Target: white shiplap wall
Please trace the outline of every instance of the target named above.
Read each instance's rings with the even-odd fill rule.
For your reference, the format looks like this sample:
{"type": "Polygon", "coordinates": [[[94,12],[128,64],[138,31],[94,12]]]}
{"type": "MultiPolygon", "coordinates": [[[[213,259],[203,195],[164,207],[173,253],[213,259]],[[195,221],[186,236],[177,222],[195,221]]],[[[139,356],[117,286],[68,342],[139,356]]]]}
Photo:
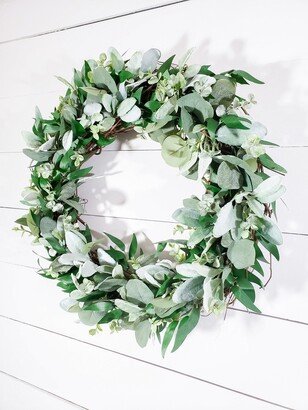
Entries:
{"type": "MultiPolygon", "coordinates": [[[[110,410],[177,409],[268,409],[275,408],[308,409],[308,360],[307,356],[308,326],[308,221],[306,210],[308,195],[308,125],[308,50],[306,44],[308,7],[305,0],[258,0],[222,0],[216,4],[205,0],[176,1],[142,0],[120,1],[82,0],[1,0],[0,5],[0,142],[0,374],[0,409],[106,409],[110,410]],[[281,148],[271,148],[271,155],[288,168],[286,206],[280,205],[279,216],[284,236],[281,263],[274,265],[274,276],[265,292],[259,292],[258,301],[263,315],[248,314],[239,304],[228,312],[227,320],[203,317],[198,328],[179,351],[162,360],[156,344],[141,351],[130,333],[111,335],[107,331],[97,337],[88,336],[85,328],[57,307],[62,295],[53,282],[35,275],[36,255],[31,252],[30,240],[12,232],[13,221],[21,215],[20,192],[29,179],[25,171],[29,161],[20,154],[23,147],[20,131],[31,127],[34,106],[39,105],[45,115],[51,110],[63,89],[53,76],[57,74],[70,79],[72,67],[81,65],[83,58],[94,57],[111,45],[122,51],[158,47],[166,58],[173,53],[181,54],[192,45],[198,47],[191,61],[212,64],[215,70],[241,68],[250,71],[266,82],[266,86],[251,86],[260,104],[254,108],[255,117],[267,124],[271,140],[280,144],[281,148]]],[[[179,176],[175,170],[164,165],[155,143],[137,140],[130,136],[110,147],[98,157],[92,159],[97,179],[87,182],[79,192],[88,199],[86,220],[98,231],[106,230],[124,238],[137,231],[145,244],[171,236],[173,224],[170,215],[184,197],[201,189],[179,176]]]]}

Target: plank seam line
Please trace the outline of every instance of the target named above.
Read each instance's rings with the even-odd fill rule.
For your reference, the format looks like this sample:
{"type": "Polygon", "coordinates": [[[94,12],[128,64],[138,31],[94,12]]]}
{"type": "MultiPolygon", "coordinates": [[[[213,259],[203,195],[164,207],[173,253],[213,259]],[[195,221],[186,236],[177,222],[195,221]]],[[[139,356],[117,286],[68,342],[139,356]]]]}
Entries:
{"type": "Polygon", "coordinates": [[[47,394],[57,398],[63,401],[71,404],[80,409],[86,410],[90,410],[72,401],[50,391],[36,385],[32,383],[18,377],[14,375],[4,371],[1,369],[0,368],[0,373],[11,378],[16,380],[35,389],[39,390],[47,394]]]}
{"type": "MultiPolygon", "coordinates": [[[[84,213],[83,216],[88,217],[108,218],[117,219],[133,220],[138,221],[160,223],[176,224],[178,223],[173,221],[167,220],[160,220],[154,219],[140,218],[132,217],[118,216],[104,215],[98,214],[84,213]]],[[[19,210],[26,211],[29,209],[27,208],[10,206],[6,206],[0,205],[0,211],[1,209],[10,210],[19,210]]],[[[308,233],[302,233],[292,232],[282,231],[282,234],[288,235],[301,236],[308,236],[308,233]]]]}
{"type": "Polygon", "coordinates": [[[18,37],[2,41],[0,41],[0,45],[6,44],[23,40],[40,37],[73,29],[87,26],[92,25],[103,22],[117,19],[130,16],[163,8],[184,3],[191,1],[192,0],[178,0],[167,3],[164,3],[149,7],[137,9],[132,11],[116,14],[109,16],[96,19],[85,22],[78,23],[67,26],[61,27],[57,29],[52,29],[41,32],[35,34],[31,34],[18,37]]]}
{"type": "Polygon", "coordinates": [[[105,347],[97,345],[93,343],[82,340],[72,336],[67,335],[42,327],[26,322],[22,321],[0,314],[0,317],[6,320],[12,321],[26,326],[32,327],[41,331],[49,333],[80,343],[96,348],[103,350],[109,353],[115,354],[126,358],[134,360],[147,365],[151,366],[183,376],[198,381],[238,394],[248,397],[255,400],[270,404],[274,406],[289,410],[296,410],[296,409],[265,399],[228,387],[197,376],[195,376],[185,372],[170,368],[129,354],[105,347]]]}

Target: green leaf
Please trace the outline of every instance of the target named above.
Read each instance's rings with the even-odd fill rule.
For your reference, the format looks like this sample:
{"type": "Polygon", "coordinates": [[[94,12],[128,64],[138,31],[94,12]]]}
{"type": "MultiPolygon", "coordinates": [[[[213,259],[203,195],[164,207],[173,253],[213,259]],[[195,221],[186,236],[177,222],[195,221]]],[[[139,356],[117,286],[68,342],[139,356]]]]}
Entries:
{"type": "Polygon", "coordinates": [[[155,120],[157,121],[165,119],[166,117],[174,111],[175,107],[172,101],[170,100],[168,100],[164,103],[163,103],[155,113],[155,120]]]}
{"type": "Polygon", "coordinates": [[[221,155],[221,159],[222,159],[233,165],[238,166],[244,170],[247,175],[246,180],[246,184],[247,182],[247,178],[251,183],[251,190],[258,186],[263,180],[260,176],[254,173],[247,163],[243,160],[237,157],[230,155],[221,155]]]}
{"type": "Polygon", "coordinates": [[[88,175],[92,169],[94,167],[90,166],[92,167],[82,168],[84,169],[78,169],[74,171],[67,175],[69,180],[74,180],[79,179],[88,175]]]}
{"type": "Polygon", "coordinates": [[[159,59],[161,55],[160,51],[157,49],[151,48],[144,53],[142,57],[140,70],[145,73],[154,71],[158,63],[159,59]]]}
{"type": "Polygon", "coordinates": [[[154,310],[156,315],[161,318],[169,317],[173,313],[181,307],[184,305],[182,304],[178,304],[173,301],[174,300],[167,298],[169,297],[166,297],[162,298],[157,298],[152,301],[152,305],[154,306],[154,310]]]}
{"type": "Polygon", "coordinates": [[[221,118],[221,122],[223,122],[228,128],[237,129],[247,129],[250,128],[243,124],[244,123],[246,122],[251,123],[251,122],[249,119],[232,114],[228,115],[223,115],[221,118]]]}
{"type": "Polygon", "coordinates": [[[99,301],[101,302],[96,302],[89,305],[84,306],[83,309],[85,310],[101,312],[107,312],[113,308],[113,304],[111,302],[105,301],[99,301]]]}
{"type": "Polygon", "coordinates": [[[181,97],[177,102],[178,106],[182,108],[183,107],[187,108],[188,110],[193,112],[198,118],[203,124],[208,118],[212,118],[214,114],[213,108],[212,107],[210,103],[201,97],[198,93],[194,92],[181,97]]]}
{"type": "Polygon", "coordinates": [[[165,71],[170,69],[171,66],[175,56],[174,54],[173,56],[169,57],[159,68],[157,71],[158,75],[160,73],[164,74],[165,71]]]}
{"type": "Polygon", "coordinates": [[[46,237],[44,238],[52,236],[52,232],[55,228],[56,229],[57,224],[55,220],[54,220],[49,217],[45,216],[40,221],[40,230],[41,236],[46,237]]]}
{"type": "Polygon", "coordinates": [[[264,247],[266,249],[274,256],[277,261],[281,260],[280,259],[280,256],[279,251],[276,245],[269,243],[267,240],[260,238],[260,242],[264,247]]]}
{"type": "Polygon", "coordinates": [[[172,351],[173,352],[175,351],[180,347],[187,337],[197,325],[200,317],[200,308],[196,307],[191,310],[188,316],[183,317],[180,322],[177,330],[174,345],[172,351]]]}
{"type": "Polygon", "coordinates": [[[136,255],[138,247],[137,239],[135,234],[133,234],[132,237],[129,249],[129,258],[131,259],[136,255]]]}
{"type": "Polygon", "coordinates": [[[125,245],[121,240],[114,236],[108,233],[104,232],[104,233],[114,244],[118,246],[118,248],[122,250],[124,253],[125,249],[125,245]]]}
{"type": "Polygon", "coordinates": [[[191,156],[191,153],[188,145],[186,141],[180,137],[176,135],[169,135],[163,142],[162,147],[162,151],[161,153],[163,158],[168,165],[175,167],[179,167],[189,160],[191,156]]]}
{"type": "Polygon", "coordinates": [[[231,76],[233,74],[251,82],[258,84],[263,84],[265,83],[261,81],[256,78],[249,73],[245,71],[241,70],[234,70],[231,72],[231,76]]]}
{"type": "Polygon", "coordinates": [[[23,153],[30,158],[38,162],[46,162],[54,153],[55,152],[43,151],[34,151],[30,149],[23,149],[23,153]]]}
{"type": "Polygon", "coordinates": [[[32,132],[24,131],[22,131],[22,135],[26,144],[29,148],[37,149],[42,143],[39,137],[32,132]]]}
{"type": "Polygon", "coordinates": [[[269,169],[275,172],[286,174],[287,172],[287,170],[278,164],[274,162],[272,158],[268,155],[266,154],[261,154],[263,155],[259,156],[259,159],[261,163],[264,167],[269,169]]]}
{"type": "Polygon", "coordinates": [[[93,79],[94,83],[98,86],[104,86],[108,88],[111,92],[111,93],[116,94],[117,92],[117,86],[114,80],[107,70],[103,67],[99,66],[93,70],[93,79]]]}
{"type": "Polygon", "coordinates": [[[121,102],[117,110],[117,113],[119,117],[123,117],[124,116],[133,108],[136,103],[137,102],[135,98],[131,97],[129,98],[127,98],[121,102]]]}
{"type": "Polygon", "coordinates": [[[111,144],[115,141],[115,138],[113,137],[109,137],[107,138],[101,135],[100,134],[99,138],[96,143],[101,147],[103,147],[103,148],[111,144]]]}
{"type": "Polygon", "coordinates": [[[31,210],[27,215],[26,218],[27,222],[27,226],[28,226],[33,236],[39,236],[39,227],[36,222],[34,218],[34,215],[31,210]]]}
{"type": "Polygon", "coordinates": [[[235,297],[246,307],[250,310],[255,312],[257,313],[261,313],[261,311],[255,306],[253,302],[250,298],[245,290],[240,288],[239,287],[235,285],[231,289],[235,297]]]}
{"type": "Polygon", "coordinates": [[[121,309],[115,309],[111,311],[104,315],[102,319],[97,323],[102,324],[103,324],[111,322],[112,320],[116,320],[120,319],[123,313],[121,309]]]}
{"type": "Polygon", "coordinates": [[[219,167],[217,173],[217,184],[222,188],[227,190],[230,189],[238,189],[241,187],[243,178],[239,171],[232,165],[227,163],[228,162],[222,162],[219,167]]]}
{"type": "Polygon", "coordinates": [[[266,217],[264,217],[262,223],[263,221],[262,231],[261,229],[261,233],[262,237],[272,244],[277,245],[281,245],[283,242],[283,238],[281,232],[277,226],[270,218],[266,217]]]}
{"type": "Polygon", "coordinates": [[[136,340],[140,347],[144,348],[146,346],[151,334],[151,324],[149,320],[145,320],[140,322],[135,326],[135,336],[136,340]]]}
{"type": "Polygon", "coordinates": [[[263,181],[258,185],[256,189],[254,189],[253,193],[256,197],[261,203],[271,203],[277,200],[284,193],[286,189],[285,188],[281,183],[281,177],[277,175],[270,177],[263,181]]]}
{"type": "Polygon", "coordinates": [[[115,305],[121,309],[123,311],[130,314],[138,314],[142,312],[142,309],[135,304],[121,299],[115,299],[115,305]]]}
{"type": "Polygon", "coordinates": [[[124,65],[124,61],[122,57],[119,53],[114,47],[110,47],[108,51],[110,58],[112,66],[116,73],[120,72],[123,69],[124,65]]]}
{"type": "Polygon", "coordinates": [[[86,132],[84,128],[80,123],[79,121],[73,120],[71,123],[72,130],[75,137],[79,137],[85,134],[85,132],[86,132]]]}
{"type": "Polygon", "coordinates": [[[164,358],[167,349],[171,341],[175,331],[178,324],[178,321],[172,321],[168,326],[164,334],[164,337],[162,343],[162,355],[164,358]]]}
{"type": "Polygon", "coordinates": [[[184,303],[192,301],[198,299],[203,288],[204,277],[200,276],[196,276],[196,277],[191,278],[184,281],[176,290],[173,295],[172,300],[176,303],[184,303]]]}
{"type": "Polygon", "coordinates": [[[254,265],[256,257],[256,254],[253,241],[246,239],[242,239],[233,242],[228,248],[227,255],[230,260],[237,269],[242,269],[247,268],[254,265]]]}
{"type": "Polygon", "coordinates": [[[91,326],[96,325],[104,316],[105,312],[87,311],[83,310],[77,313],[81,322],[86,325],[91,326]]]}
{"type": "Polygon", "coordinates": [[[185,108],[184,106],[181,110],[181,117],[182,127],[184,132],[187,133],[191,132],[192,127],[194,123],[192,117],[185,108]]]}
{"type": "Polygon", "coordinates": [[[86,243],[86,239],[85,238],[80,232],[66,231],[65,234],[65,239],[66,245],[70,252],[79,254],[79,253],[83,254],[86,243]]]}
{"type": "Polygon", "coordinates": [[[119,73],[120,83],[121,83],[125,81],[134,77],[134,74],[129,71],[125,70],[123,70],[119,73]]]}
{"type": "Polygon", "coordinates": [[[235,95],[236,90],[236,86],[233,80],[229,78],[225,77],[221,78],[219,78],[213,86],[212,89],[211,95],[213,96],[213,100],[210,101],[214,105],[218,105],[222,104],[226,106],[229,106],[233,99],[235,95]]]}
{"type": "Polygon", "coordinates": [[[136,303],[148,304],[149,303],[154,299],[154,295],[147,285],[145,283],[138,279],[132,279],[127,282],[126,287],[126,292],[127,300],[136,303]]]}

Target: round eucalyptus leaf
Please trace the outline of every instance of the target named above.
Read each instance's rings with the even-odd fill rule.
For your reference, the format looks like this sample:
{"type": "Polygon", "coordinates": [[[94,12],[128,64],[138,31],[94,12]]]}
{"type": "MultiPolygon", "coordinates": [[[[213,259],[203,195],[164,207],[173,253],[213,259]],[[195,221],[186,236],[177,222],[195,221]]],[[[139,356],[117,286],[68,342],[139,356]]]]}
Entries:
{"type": "Polygon", "coordinates": [[[176,167],[180,167],[185,163],[190,160],[192,154],[188,146],[186,141],[180,137],[176,135],[170,135],[163,141],[162,148],[162,156],[166,163],[171,166],[176,167]]]}

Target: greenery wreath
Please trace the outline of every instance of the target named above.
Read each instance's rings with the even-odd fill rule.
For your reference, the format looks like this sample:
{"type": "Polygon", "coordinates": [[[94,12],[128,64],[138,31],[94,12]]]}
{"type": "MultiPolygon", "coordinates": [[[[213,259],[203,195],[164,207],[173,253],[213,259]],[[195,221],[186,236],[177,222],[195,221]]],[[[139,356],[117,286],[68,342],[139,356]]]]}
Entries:
{"type": "Polygon", "coordinates": [[[17,229],[35,236],[34,242],[42,245],[47,249],[49,266],[40,268],[39,273],[47,278],[53,278],[68,296],[61,304],[66,311],[77,312],[82,323],[93,326],[90,335],[102,331],[101,324],[109,323],[112,330],[134,329],[137,341],[143,348],[152,334],[156,335],[162,346],[163,355],[174,338],[173,351],[177,349],[198,323],[201,311],[218,313],[223,311],[237,299],[249,310],[260,312],[255,305],[255,286],[264,288],[262,262],[266,262],[262,249],[279,259],[278,246],[282,243],[281,233],[270,217],[276,208],[276,201],[285,191],[279,175],[265,173],[265,169],[281,174],[287,172],[265,152],[265,145],[275,145],[265,140],[266,128],[252,119],[247,110],[255,101],[252,95],[245,99],[236,95],[237,84],[263,83],[244,71],[234,69],[217,75],[206,65],[187,65],[191,50],[176,64],[173,63],[174,55],[161,64],[159,50],[151,49],[144,53],[136,52],[126,61],[113,47],[101,55],[98,60],[85,60],[81,71],[75,70],[72,82],[59,78],[68,88],[49,119],[44,119],[37,108],[32,132],[23,132],[28,148],[23,152],[34,161],[31,166],[31,183],[23,192],[23,204],[30,207],[29,212],[17,221],[17,229]],[[81,167],[94,154],[98,154],[120,134],[133,129],[143,138],[149,138],[161,144],[163,158],[168,165],[178,168],[183,176],[199,181],[204,187],[204,194],[201,199],[194,196],[183,201],[183,207],[174,212],[173,218],[179,223],[175,229],[185,236],[180,240],[166,240],[158,243],[154,254],[143,254],[134,234],[128,247],[119,239],[108,233],[109,245],[104,247],[100,240],[93,239],[90,229],[81,218],[84,202],[78,197],[77,188],[90,175],[91,167],[81,167]]]}

